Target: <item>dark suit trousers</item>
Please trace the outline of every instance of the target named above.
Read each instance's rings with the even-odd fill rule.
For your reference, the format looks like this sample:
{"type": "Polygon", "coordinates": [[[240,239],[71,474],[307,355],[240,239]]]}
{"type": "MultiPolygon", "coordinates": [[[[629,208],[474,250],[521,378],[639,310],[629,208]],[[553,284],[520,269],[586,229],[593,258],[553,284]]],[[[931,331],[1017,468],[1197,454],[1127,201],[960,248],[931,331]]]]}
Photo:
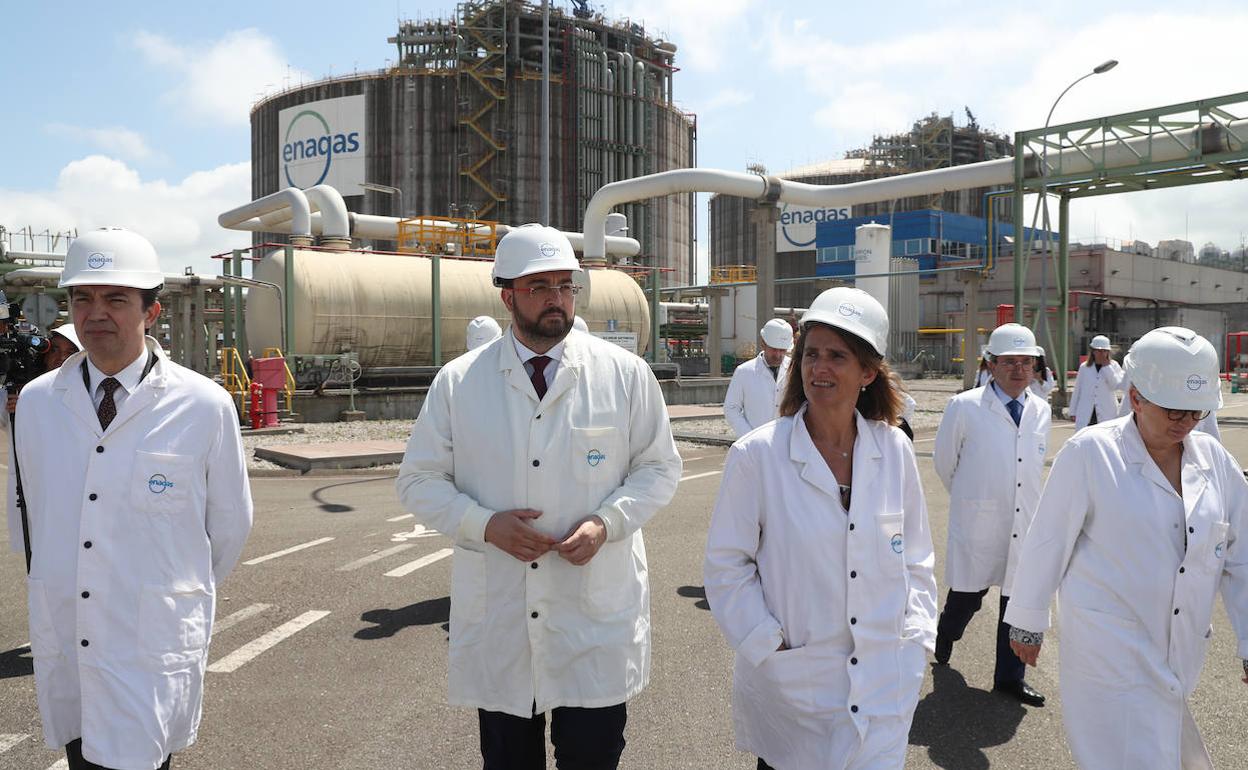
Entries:
{"type": "MultiPolygon", "coordinates": [[[[973,616],[981,607],[983,597],[988,593],[986,589],[978,592],[962,592],[949,590],[938,624],[938,637],[943,637],[955,642],[961,639],[966,628],[973,616]]],[[[996,646],[996,659],[994,675],[994,683],[1009,683],[1023,680],[1025,672],[1025,665],[1014,653],[1010,647],[1009,640],[1010,627],[1004,620],[1009,597],[1002,595],[1000,599],[996,646]]]]}
{"type": "MultiPolygon", "coordinates": [[[[624,733],[627,717],[626,704],[599,708],[562,707],[551,710],[551,737],[557,769],[562,770],[616,770],[625,745],[624,733]]],[[[544,713],[527,718],[479,709],[480,743],[485,770],[546,770],[545,732],[546,719],[544,713]]]]}
{"type": "MultiPolygon", "coordinates": [[[[85,760],[82,755],[82,739],[76,739],[65,746],[65,749],[69,766],[69,770],[109,770],[109,769],[85,760]]],[[[166,757],[166,761],[156,770],[169,770],[171,757],[166,757]]]]}

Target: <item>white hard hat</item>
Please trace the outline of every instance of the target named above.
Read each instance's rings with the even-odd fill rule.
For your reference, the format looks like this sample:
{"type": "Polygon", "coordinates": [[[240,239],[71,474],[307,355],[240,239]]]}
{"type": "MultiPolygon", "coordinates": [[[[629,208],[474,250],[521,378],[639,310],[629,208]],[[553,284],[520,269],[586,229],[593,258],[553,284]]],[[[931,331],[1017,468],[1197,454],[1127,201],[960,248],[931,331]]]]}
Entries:
{"type": "Polygon", "coordinates": [[[1218,353],[1210,342],[1192,330],[1180,327],[1162,327],[1149,332],[1134,343],[1125,358],[1125,369],[1127,377],[1145,399],[1163,408],[1172,409],[1211,411],[1219,409],[1223,404],[1218,353]]]}
{"type": "Polygon", "coordinates": [[[767,346],[785,350],[791,349],[793,344],[793,330],[789,323],[781,319],[771,319],[760,329],[760,335],[767,346]]]}
{"type": "Polygon", "coordinates": [[[836,287],[824,291],[817,296],[801,319],[800,325],[804,331],[810,323],[820,323],[840,329],[860,338],[882,356],[886,354],[889,324],[885,310],[875,298],[863,290],[849,287],[836,287]]]}
{"type": "Polygon", "coordinates": [[[503,334],[501,328],[495,319],[489,316],[481,315],[469,322],[466,332],[466,340],[467,350],[471,351],[494,340],[503,334]]]}
{"type": "Polygon", "coordinates": [[[500,287],[504,281],[536,273],[555,271],[582,271],[574,250],[568,238],[556,229],[538,224],[528,224],[512,229],[498,242],[491,276],[495,285],[500,287]]]}
{"type": "Polygon", "coordinates": [[[1033,332],[1025,326],[1015,323],[1006,323],[996,328],[990,336],[987,348],[987,352],[994,357],[1006,355],[1036,356],[1041,355],[1042,351],[1036,344],[1033,332]]]}
{"type": "Polygon", "coordinates": [[[575,315],[573,321],[573,328],[583,332],[588,333],[589,329],[586,322],[579,315],[575,315]]]}
{"type": "Polygon", "coordinates": [[[1111,343],[1107,336],[1103,335],[1095,335],[1090,342],[1090,348],[1094,350],[1111,350],[1111,343]]]}
{"type": "Polygon", "coordinates": [[[164,279],[155,249],[143,236],[123,228],[106,227],[88,232],[72,242],[66,255],[59,286],[63,288],[81,285],[106,285],[150,289],[162,286],[164,279]]]}
{"type": "Polygon", "coordinates": [[[73,324],[67,323],[49,330],[49,336],[56,335],[60,335],[72,343],[76,349],[81,351],[83,347],[77,335],[73,324]]]}

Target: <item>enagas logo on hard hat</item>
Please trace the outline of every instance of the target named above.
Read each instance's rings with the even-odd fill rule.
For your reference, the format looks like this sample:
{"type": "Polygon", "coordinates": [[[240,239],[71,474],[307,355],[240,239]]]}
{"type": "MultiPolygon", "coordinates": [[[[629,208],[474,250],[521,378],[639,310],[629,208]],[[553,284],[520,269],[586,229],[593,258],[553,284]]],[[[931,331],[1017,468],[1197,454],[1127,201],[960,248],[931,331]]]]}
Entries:
{"type": "Polygon", "coordinates": [[[557,245],[549,243],[542,243],[539,247],[539,251],[542,256],[548,258],[556,257],[561,252],[557,245]]]}
{"type": "Polygon", "coordinates": [[[838,312],[843,316],[848,318],[861,317],[862,315],[862,310],[852,303],[846,302],[842,302],[838,308],[838,312]]]}
{"type": "Polygon", "coordinates": [[[87,266],[92,269],[100,269],[113,264],[113,256],[111,253],[99,252],[93,252],[87,258],[87,266]]]}
{"type": "Polygon", "coordinates": [[[1186,387],[1191,391],[1198,391],[1209,383],[1207,379],[1202,377],[1197,374],[1190,374],[1186,380],[1186,387]]]}
{"type": "Polygon", "coordinates": [[[1026,340],[1021,337],[1014,337],[1013,340],[1013,344],[1016,348],[1020,348],[1026,346],[1026,340]]]}

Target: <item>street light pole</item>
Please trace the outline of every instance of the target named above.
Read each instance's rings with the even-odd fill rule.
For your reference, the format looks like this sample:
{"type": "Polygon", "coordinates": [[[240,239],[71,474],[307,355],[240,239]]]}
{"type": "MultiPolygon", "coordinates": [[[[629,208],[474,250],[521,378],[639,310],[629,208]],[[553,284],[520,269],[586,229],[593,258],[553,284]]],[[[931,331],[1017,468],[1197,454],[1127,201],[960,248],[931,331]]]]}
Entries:
{"type": "Polygon", "coordinates": [[[399,218],[405,218],[407,216],[402,204],[402,190],[397,187],[378,183],[368,182],[363,182],[358,185],[366,190],[392,195],[396,197],[396,206],[399,218]]]}
{"type": "MultiPolygon", "coordinates": [[[[1039,303],[1036,322],[1036,337],[1046,343],[1046,350],[1055,352],[1047,321],[1047,265],[1051,255],[1051,227],[1048,204],[1047,177],[1049,169],[1047,162],[1047,153],[1050,142],[1047,133],[1053,114],[1059,102],[1075,85],[1092,76],[1108,72],[1118,65],[1118,61],[1110,59],[1095,67],[1069,84],[1057,97],[1049,110],[1044,126],[1041,169],[1040,202],[1043,212],[1042,223],[1044,247],[1041,258],[1041,281],[1039,303]]],[[[1015,244],[1027,243],[1023,233],[1015,233],[1015,244]]],[[[1063,368],[1068,365],[1068,361],[1057,361],[1063,368]]],[[[1062,232],[1061,238],[1066,239],[1066,233],[1062,232]]],[[[1021,254],[1016,254],[1015,259],[1021,258],[1021,254]]],[[[1017,246],[1015,251],[1021,251],[1017,246]]],[[[1065,306],[1064,302],[1058,306],[1065,306]]]]}

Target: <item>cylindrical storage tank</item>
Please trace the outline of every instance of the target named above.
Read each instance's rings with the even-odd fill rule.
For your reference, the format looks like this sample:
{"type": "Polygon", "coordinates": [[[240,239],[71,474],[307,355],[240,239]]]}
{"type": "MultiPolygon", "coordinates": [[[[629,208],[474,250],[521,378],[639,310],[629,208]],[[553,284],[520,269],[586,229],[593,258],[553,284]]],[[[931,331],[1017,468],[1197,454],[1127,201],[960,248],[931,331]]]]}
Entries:
{"type": "Polygon", "coordinates": [[[891,226],[876,224],[866,224],[857,227],[855,231],[854,262],[856,275],[867,275],[876,277],[858,278],[855,282],[855,286],[871,295],[889,312],[889,283],[891,240],[891,226]]]}
{"type": "MultiPolygon", "coordinates": [[[[303,354],[357,353],[362,367],[432,365],[432,328],[431,259],[420,257],[345,251],[298,250],[294,250],[293,301],[293,350],[284,352],[303,354]]],[[[498,289],[491,284],[491,262],[443,258],[440,264],[443,363],[466,351],[466,324],[479,315],[492,315],[504,329],[510,321],[498,289]]],[[[576,312],[586,320],[591,332],[606,330],[611,320],[619,331],[636,332],[642,351],[649,339],[649,311],[646,296],[633,278],[617,270],[597,269],[588,271],[591,288],[578,297],[576,312]]],[[[276,292],[266,288],[249,288],[245,314],[247,338],[253,352],[282,345],[282,305],[276,292]]],[[[285,282],[285,250],[274,250],[253,267],[253,279],[282,286],[285,282]]]]}

